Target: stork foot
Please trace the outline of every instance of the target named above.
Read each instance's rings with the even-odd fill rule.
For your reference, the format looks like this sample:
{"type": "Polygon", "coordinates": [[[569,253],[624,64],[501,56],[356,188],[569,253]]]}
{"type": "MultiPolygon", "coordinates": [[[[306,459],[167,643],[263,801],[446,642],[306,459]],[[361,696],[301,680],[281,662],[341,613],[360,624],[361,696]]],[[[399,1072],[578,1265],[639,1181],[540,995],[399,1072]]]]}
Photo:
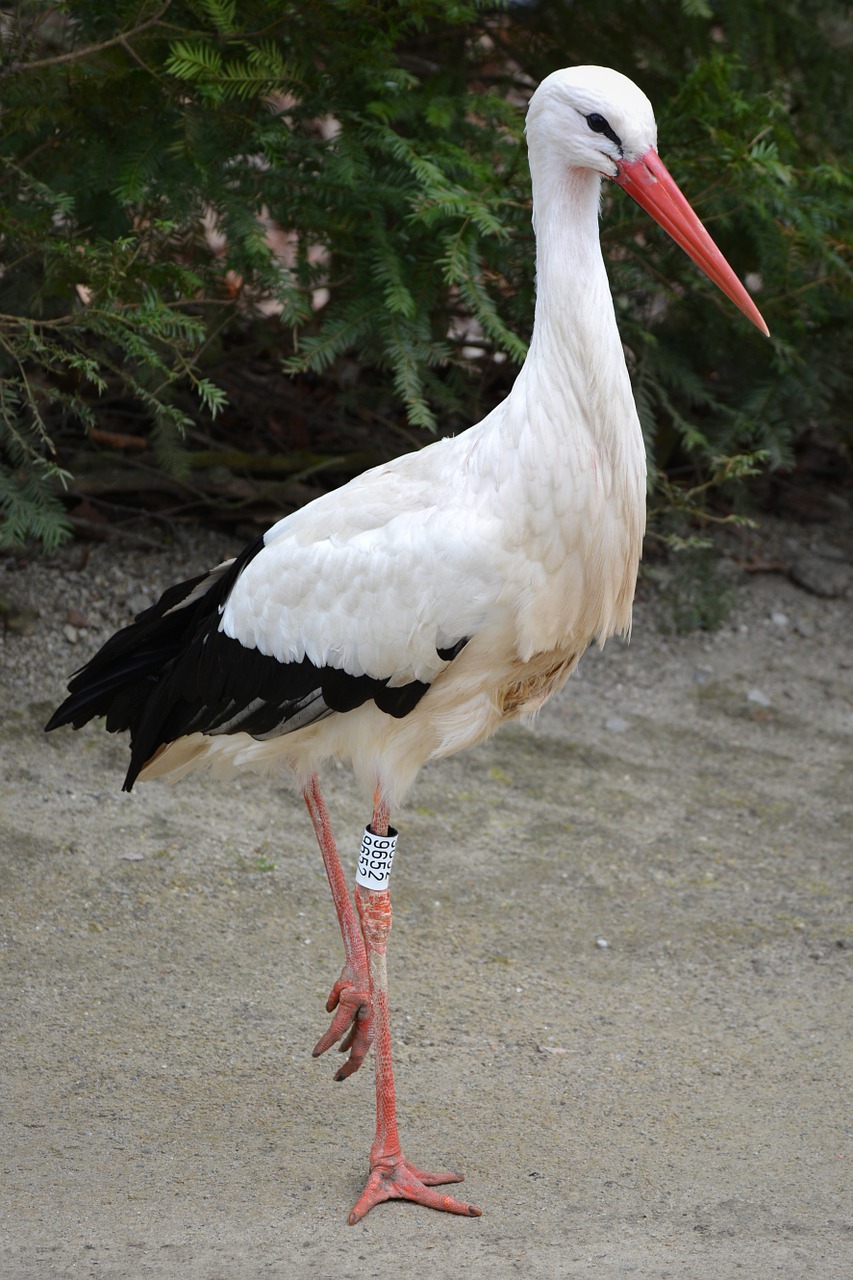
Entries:
{"type": "Polygon", "coordinates": [[[372,1167],[364,1190],[349,1216],[349,1224],[353,1225],[362,1219],[372,1207],[384,1201],[395,1199],[403,1199],[439,1210],[466,1216],[476,1217],[481,1215],[481,1210],[475,1206],[433,1190],[435,1186],[464,1181],[463,1175],[451,1172],[430,1174],[417,1168],[400,1155],[380,1158],[372,1167]]]}
{"type": "Polygon", "coordinates": [[[347,1061],[335,1072],[334,1079],[341,1082],[356,1072],[362,1064],[373,1042],[373,1015],[367,973],[354,974],[346,964],[340,977],[334,985],[326,1005],[327,1012],[335,1013],[330,1026],[314,1047],[311,1055],[317,1058],[340,1040],[339,1052],[349,1054],[347,1061]]]}

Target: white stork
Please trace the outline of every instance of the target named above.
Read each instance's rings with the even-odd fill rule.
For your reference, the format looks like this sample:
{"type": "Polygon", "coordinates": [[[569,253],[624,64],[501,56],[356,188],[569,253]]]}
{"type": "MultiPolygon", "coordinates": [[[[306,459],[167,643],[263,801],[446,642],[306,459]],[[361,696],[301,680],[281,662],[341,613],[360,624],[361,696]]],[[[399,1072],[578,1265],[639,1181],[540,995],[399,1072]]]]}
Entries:
{"type": "Polygon", "coordinates": [[[386,873],[396,835],[388,821],[424,764],[480,742],[507,720],[532,714],[564,684],[590,642],[628,633],[644,526],[646,459],[598,238],[602,176],[625,188],[763,332],[768,332],[758,311],[657,156],[654,114],[646,95],[616,71],[586,65],[557,71],[544,79],[529,103],[527,130],[537,235],[535,327],[528,356],[509,396],[474,428],[376,468],[278,522],[234,559],[174,588],[111,639],[69,683],[69,695],[46,728],[105,715],[108,731],[131,731],[131,759],[125,790],[138,778],[179,777],[197,766],[277,768],[293,774],[307,804],[332,891],[345,948],[345,964],[327,1002],[332,1024],[314,1049],[315,1057],[340,1041],[350,1055],[335,1077],[342,1080],[358,1069],[375,1037],[376,1127],[366,1188],[349,1216],[352,1224],[383,1199],[402,1198],[455,1213],[478,1216],[480,1209],[434,1190],[462,1175],[424,1173],[402,1155],[396,1123],[385,958],[392,913],[386,873]],[[319,785],[318,770],[329,757],[349,761],[373,802],[372,820],[363,838],[353,906],[319,785]]]}

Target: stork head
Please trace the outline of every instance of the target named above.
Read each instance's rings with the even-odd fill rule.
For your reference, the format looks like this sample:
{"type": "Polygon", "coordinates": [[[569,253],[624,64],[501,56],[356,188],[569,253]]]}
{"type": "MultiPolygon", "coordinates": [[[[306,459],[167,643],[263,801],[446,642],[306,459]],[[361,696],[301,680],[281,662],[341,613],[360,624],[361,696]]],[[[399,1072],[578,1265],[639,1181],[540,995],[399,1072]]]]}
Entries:
{"type": "Polygon", "coordinates": [[[571,169],[588,169],[615,181],[632,196],[763,333],[770,332],[756,306],[656,153],[657,131],[652,107],[646,95],[629,79],[615,70],[594,66],[579,66],[556,71],[542,81],[529,102],[527,128],[548,152],[571,169]]]}
{"type": "Polygon", "coordinates": [[[551,153],[573,168],[589,168],[615,180],[621,160],[635,161],[656,145],[657,133],[653,109],[646,95],[629,79],[615,70],[594,66],[578,66],[555,71],[541,82],[530,101],[527,119],[529,130],[535,129],[551,153]]]}

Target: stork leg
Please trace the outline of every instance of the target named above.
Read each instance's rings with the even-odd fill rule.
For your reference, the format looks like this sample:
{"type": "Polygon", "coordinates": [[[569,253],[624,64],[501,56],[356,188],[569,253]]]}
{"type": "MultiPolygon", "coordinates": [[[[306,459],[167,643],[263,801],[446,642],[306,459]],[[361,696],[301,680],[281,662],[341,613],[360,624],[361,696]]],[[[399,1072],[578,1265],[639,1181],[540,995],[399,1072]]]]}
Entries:
{"type": "Polygon", "coordinates": [[[339,979],[335,982],[326,1005],[327,1012],[335,1013],[330,1026],[314,1047],[313,1056],[318,1057],[341,1039],[340,1052],[349,1053],[349,1058],[335,1073],[335,1080],[342,1081],[354,1073],[361,1066],[373,1040],[373,1023],[366,951],[361,928],[350,898],[347,882],[338,856],[329,818],[317,776],[313,775],[302,791],[319,845],[330,886],[345,949],[345,961],[339,979]]]}
{"type": "MultiPolygon", "coordinates": [[[[356,884],[355,899],[367,952],[375,1032],[374,1057],[376,1092],[376,1132],[370,1155],[370,1171],[364,1191],[349,1216],[349,1224],[354,1225],[376,1204],[392,1199],[404,1199],[437,1209],[467,1216],[480,1216],[481,1209],[433,1190],[435,1186],[462,1181],[463,1175],[451,1172],[429,1173],[419,1169],[403,1157],[398,1133],[392,1060],[386,957],[386,947],[392,919],[389,889],[371,890],[356,884]]],[[[377,792],[371,829],[375,835],[386,835],[388,830],[388,809],[377,792]]]]}

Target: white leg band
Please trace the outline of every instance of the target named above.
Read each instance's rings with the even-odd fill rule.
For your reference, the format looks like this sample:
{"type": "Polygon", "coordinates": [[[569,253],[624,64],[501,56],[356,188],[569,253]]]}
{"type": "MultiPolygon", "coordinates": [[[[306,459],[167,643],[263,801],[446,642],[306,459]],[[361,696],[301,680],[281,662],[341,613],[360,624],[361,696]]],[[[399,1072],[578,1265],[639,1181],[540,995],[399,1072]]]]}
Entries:
{"type": "Polygon", "coordinates": [[[367,826],[363,835],[358,860],[356,883],[362,887],[375,890],[387,889],[390,881],[390,875],[398,834],[395,829],[389,828],[387,835],[375,835],[367,826]]]}

